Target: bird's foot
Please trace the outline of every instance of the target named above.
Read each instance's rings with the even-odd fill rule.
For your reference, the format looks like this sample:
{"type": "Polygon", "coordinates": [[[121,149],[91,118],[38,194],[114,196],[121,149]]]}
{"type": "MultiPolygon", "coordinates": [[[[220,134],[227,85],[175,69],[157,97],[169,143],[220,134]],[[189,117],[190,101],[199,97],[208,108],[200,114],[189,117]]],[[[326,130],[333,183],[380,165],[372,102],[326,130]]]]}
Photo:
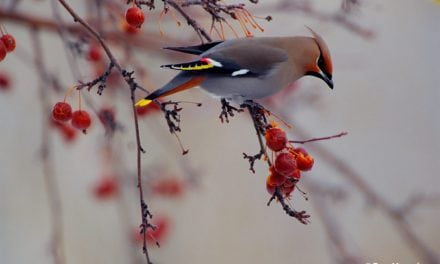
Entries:
{"type": "Polygon", "coordinates": [[[240,108],[247,108],[254,122],[259,133],[264,135],[264,133],[269,126],[266,116],[266,113],[268,113],[268,109],[267,111],[263,106],[258,103],[251,100],[245,100],[240,106],[240,108]]]}
{"type": "Polygon", "coordinates": [[[234,112],[239,113],[244,111],[244,110],[230,105],[230,104],[226,99],[222,98],[221,101],[222,106],[222,110],[219,116],[220,119],[223,124],[225,120],[228,124],[229,122],[229,117],[233,117],[234,116],[234,112]]]}

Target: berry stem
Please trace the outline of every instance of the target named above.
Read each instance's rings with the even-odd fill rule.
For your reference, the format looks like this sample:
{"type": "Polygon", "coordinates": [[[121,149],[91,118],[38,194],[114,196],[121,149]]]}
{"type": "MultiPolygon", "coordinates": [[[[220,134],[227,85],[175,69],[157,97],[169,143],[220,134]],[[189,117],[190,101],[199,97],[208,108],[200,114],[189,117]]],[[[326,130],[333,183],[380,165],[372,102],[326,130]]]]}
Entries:
{"type": "Polygon", "coordinates": [[[81,90],[78,90],[78,107],[81,112],[82,107],[81,94],[81,90]]]}
{"type": "Polygon", "coordinates": [[[292,125],[286,121],[281,118],[277,115],[273,113],[266,109],[263,110],[269,115],[273,116],[278,120],[284,124],[288,129],[292,129],[293,127],[293,125],[292,125]]]}
{"type": "Polygon", "coordinates": [[[63,102],[66,102],[67,98],[77,87],[78,86],[73,86],[69,87],[65,94],[63,102]]]}

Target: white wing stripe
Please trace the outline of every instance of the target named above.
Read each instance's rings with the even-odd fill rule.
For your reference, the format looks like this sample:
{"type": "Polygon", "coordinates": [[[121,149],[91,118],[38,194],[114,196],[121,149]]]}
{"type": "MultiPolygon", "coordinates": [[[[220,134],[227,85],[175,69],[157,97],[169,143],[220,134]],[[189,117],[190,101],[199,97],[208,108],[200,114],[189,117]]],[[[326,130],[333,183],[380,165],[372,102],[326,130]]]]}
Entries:
{"type": "Polygon", "coordinates": [[[223,67],[222,63],[221,63],[210,58],[206,58],[210,64],[211,64],[216,67],[223,67]]]}
{"type": "Polygon", "coordinates": [[[236,76],[240,75],[244,75],[248,73],[250,71],[247,69],[242,69],[232,72],[231,76],[235,77],[236,76]]]}

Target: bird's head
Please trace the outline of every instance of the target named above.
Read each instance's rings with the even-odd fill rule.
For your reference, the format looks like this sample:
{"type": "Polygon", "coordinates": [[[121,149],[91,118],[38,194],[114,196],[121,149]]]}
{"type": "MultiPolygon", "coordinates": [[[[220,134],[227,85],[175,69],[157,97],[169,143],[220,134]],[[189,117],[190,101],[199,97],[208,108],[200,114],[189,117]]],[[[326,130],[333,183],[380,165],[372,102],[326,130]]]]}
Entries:
{"type": "Polygon", "coordinates": [[[311,32],[313,36],[313,41],[315,45],[311,45],[307,52],[307,62],[305,62],[305,75],[310,75],[322,79],[332,90],[334,85],[332,78],[333,67],[329,49],[322,37],[315,32],[310,28],[308,28],[311,32]]]}

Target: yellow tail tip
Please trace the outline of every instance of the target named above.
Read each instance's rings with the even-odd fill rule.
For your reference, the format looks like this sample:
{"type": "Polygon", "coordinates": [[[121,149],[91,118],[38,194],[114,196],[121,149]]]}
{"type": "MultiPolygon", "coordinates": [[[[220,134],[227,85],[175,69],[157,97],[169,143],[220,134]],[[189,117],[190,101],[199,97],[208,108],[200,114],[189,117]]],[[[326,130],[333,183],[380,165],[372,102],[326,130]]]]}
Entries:
{"type": "Polygon", "coordinates": [[[153,101],[151,100],[146,99],[142,99],[138,101],[135,105],[137,107],[143,107],[148,105],[153,101]]]}

